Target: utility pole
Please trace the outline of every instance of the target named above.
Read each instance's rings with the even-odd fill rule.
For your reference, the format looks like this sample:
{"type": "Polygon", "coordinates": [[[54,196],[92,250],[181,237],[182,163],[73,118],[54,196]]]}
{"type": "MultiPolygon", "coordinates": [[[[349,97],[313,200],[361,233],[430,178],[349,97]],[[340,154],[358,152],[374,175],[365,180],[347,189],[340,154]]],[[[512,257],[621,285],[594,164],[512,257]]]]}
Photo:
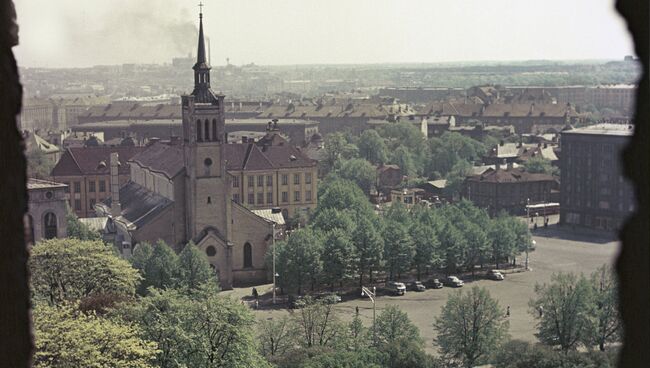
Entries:
{"type": "Polygon", "coordinates": [[[367,295],[371,300],[373,304],[373,344],[375,347],[377,342],[376,337],[376,299],[375,301],[376,293],[376,287],[373,287],[372,291],[371,291],[366,287],[362,286],[361,296],[365,296],[367,295]]]}

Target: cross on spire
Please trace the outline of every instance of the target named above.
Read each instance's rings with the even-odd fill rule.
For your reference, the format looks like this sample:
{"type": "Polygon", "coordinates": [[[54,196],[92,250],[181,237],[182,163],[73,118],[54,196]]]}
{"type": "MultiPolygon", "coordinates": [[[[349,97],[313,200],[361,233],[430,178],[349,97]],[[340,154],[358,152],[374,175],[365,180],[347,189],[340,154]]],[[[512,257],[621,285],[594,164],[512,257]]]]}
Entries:
{"type": "Polygon", "coordinates": [[[202,7],[204,6],[202,2],[201,1],[198,5],[200,9],[200,16],[202,16],[202,7]]]}

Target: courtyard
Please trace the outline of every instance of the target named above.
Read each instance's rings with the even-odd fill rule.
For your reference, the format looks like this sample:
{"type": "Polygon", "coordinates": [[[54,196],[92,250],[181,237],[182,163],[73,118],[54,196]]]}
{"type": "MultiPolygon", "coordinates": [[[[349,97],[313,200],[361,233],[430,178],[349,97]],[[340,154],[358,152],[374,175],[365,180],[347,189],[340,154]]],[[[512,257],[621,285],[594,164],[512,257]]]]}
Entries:
{"type": "MultiPolygon", "coordinates": [[[[589,230],[574,230],[553,225],[547,228],[541,228],[534,232],[533,238],[536,242],[536,249],[529,254],[529,266],[532,271],[508,274],[503,282],[481,279],[474,281],[466,277],[464,289],[476,286],[487,288],[492,296],[498,300],[503,309],[510,305],[511,312],[509,332],[512,338],[535,342],[535,320],[528,306],[528,301],[535,295],[534,290],[535,283],[544,283],[550,281],[551,275],[558,272],[569,272],[589,274],[604,264],[614,264],[618,250],[619,243],[613,235],[589,230]]],[[[459,290],[446,287],[438,290],[428,289],[423,292],[408,291],[404,296],[379,296],[376,303],[377,315],[388,305],[396,305],[406,312],[415,325],[419,328],[428,352],[434,353],[433,337],[434,333],[432,326],[434,318],[438,316],[449,294],[459,290]]],[[[372,325],[372,303],[367,297],[343,301],[336,305],[343,319],[351,319],[357,307],[364,324],[369,327],[372,325]]],[[[287,309],[281,308],[255,310],[254,312],[259,319],[266,319],[289,313],[287,309]]],[[[238,298],[250,295],[250,287],[224,292],[238,298]]],[[[261,294],[271,291],[271,284],[257,287],[261,294]]],[[[525,256],[523,255],[516,261],[523,264],[525,256]]]]}

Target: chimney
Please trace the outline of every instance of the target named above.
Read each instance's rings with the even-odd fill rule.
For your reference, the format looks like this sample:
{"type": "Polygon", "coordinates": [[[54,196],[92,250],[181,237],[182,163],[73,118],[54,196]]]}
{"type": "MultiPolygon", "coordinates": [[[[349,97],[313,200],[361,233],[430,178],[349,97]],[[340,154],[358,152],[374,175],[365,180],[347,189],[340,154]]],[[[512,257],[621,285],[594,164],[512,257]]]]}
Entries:
{"type": "Polygon", "coordinates": [[[111,197],[111,214],[113,217],[117,217],[121,215],[121,206],[119,196],[119,156],[117,152],[110,153],[110,175],[111,197]]]}

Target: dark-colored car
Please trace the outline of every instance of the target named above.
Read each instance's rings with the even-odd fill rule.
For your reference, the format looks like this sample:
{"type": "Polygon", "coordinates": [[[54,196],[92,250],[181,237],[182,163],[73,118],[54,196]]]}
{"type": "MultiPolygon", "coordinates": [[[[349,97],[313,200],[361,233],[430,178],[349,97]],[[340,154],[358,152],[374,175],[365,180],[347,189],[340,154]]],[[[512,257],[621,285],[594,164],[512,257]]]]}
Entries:
{"type": "Polygon", "coordinates": [[[444,283],[446,286],[455,287],[462,287],[464,284],[464,282],[457,277],[455,276],[447,276],[449,277],[445,278],[444,283]]]}
{"type": "Polygon", "coordinates": [[[496,270],[490,270],[486,273],[486,277],[489,279],[497,281],[501,281],[504,280],[504,276],[500,271],[496,270]]]}
{"type": "Polygon", "coordinates": [[[435,278],[428,281],[426,286],[431,288],[434,289],[439,289],[443,288],[443,284],[439,279],[435,278]]]}
{"type": "Polygon", "coordinates": [[[425,286],[422,282],[418,281],[413,281],[408,284],[408,290],[416,291],[421,292],[426,290],[426,288],[425,286]]]}

